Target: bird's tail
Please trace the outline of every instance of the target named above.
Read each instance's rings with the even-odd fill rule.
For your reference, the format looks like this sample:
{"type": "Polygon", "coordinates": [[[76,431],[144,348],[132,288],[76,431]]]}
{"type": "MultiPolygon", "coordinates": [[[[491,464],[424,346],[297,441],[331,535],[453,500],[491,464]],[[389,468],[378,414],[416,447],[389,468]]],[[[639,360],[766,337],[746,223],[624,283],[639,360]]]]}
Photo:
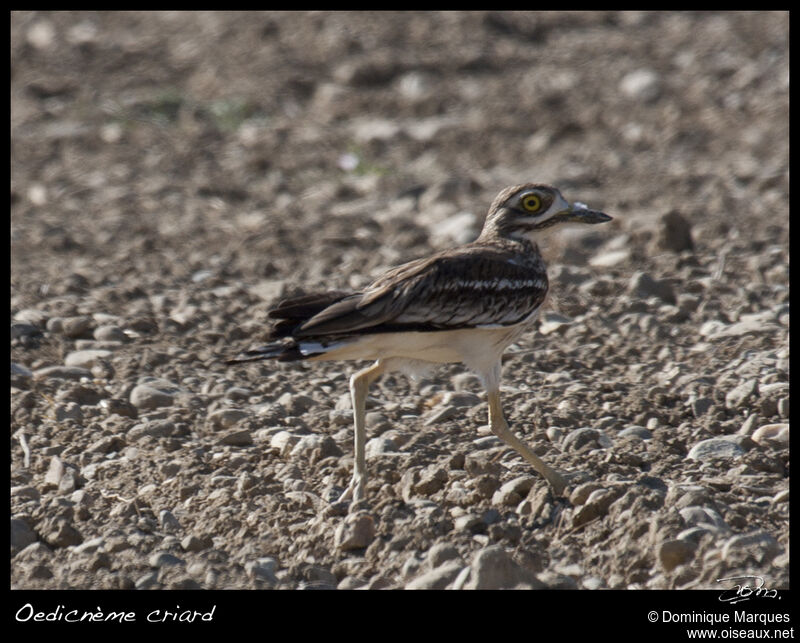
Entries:
{"type": "Polygon", "coordinates": [[[243,352],[230,359],[226,360],[225,364],[234,364],[252,362],[264,360],[275,359],[279,361],[293,361],[305,359],[310,356],[302,353],[298,343],[292,340],[287,341],[271,343],[259,348],[251,349],[243,352]]]}
{"type": "Polygon", "coordinates": [[[321,293],[315,293],[284,300],[268,312],[270,318],[278,320],[272,327],[265,346],[245,351],[226,361],[227,365],[273,359],[280,361],[296,361],[323,354],[331,347],[330,343],[309,339],[296,339],[291,335],[309,319],[332,304],[338,302],[352,293],[342,291],[330,291],[321,293]]]}

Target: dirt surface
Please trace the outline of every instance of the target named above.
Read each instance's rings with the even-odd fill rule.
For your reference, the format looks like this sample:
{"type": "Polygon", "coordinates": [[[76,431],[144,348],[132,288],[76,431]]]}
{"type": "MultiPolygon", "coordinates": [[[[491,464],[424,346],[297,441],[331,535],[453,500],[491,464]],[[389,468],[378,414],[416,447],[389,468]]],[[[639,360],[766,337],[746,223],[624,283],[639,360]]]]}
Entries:
{"type": "Polygon", "coordinates": [[[11,128],[11,585],[16,588],[396,588],[400,587],[707,588],[737,573],[760,574],[771,588],[789,586],[788,14],[782,13],[159,13],[17,13],[12,13],[11,128]],[[543,480],[488,431],[486,397],[475,378],[458,365],[442,367],[418,384],[392,374],[373,386],[368,403],[368,502],[351,508],[332,504],[351,476],[353,439],[347,381],[356,363],[226,365],[224,358],[264,340],[270,303],[301,290],[359,287],[393,265],[475,238],[490,202],[504,186],[528,181],[545,182],[615,218],[582,234],[564,233],[544,246],[553,294],[536,330],[508,349],[502,395],[510,424],[549,463],[573,476],[567,498],[553,498],[543,480]]]}

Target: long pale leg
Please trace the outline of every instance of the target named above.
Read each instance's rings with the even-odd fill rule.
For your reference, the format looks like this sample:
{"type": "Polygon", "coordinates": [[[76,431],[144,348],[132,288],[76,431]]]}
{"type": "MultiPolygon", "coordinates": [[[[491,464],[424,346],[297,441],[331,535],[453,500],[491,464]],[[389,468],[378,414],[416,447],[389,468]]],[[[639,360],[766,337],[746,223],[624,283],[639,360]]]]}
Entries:
{"type": "Polygon", "coordinates": [[[501,405],[499,390],[488,390],[489,417],[490,427],[493,433],[519,453],[526,460],[549,482],[556,496],[561,495],[566,487],[566,480],[557,472],[546,464],[523,442],[511,432],[504,417],[501,405]]]}
{"type": "Polygon", "coordinates": [[[354,423],[354,450],[355,454],[354,471],[351,481],[337,501],[341,502],[351,499],[356,502],[364,499],[367,480],[367,475],[365,453],[366,433],[365,428],[365,403],[369,385],[387,370],[383,360],[378,360],[373,365],[354,374],[350,379],[350,389],[353,409],[354,423]]]}

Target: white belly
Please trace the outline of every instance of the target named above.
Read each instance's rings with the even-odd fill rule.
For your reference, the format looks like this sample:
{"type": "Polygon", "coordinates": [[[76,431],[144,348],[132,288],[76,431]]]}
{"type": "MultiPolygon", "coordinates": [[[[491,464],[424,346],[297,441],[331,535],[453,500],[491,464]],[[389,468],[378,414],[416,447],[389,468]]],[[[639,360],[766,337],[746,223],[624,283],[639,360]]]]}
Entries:
{"type": "Polygon", "coordinates": [[[464,363],[474,370],[483,372],[497,363],[506,347],[515,341],[532,325],[538,314],[538,309],[520,323],[512,326],[481,327],[427,332],[376,333],[346,340],[339,344],[331,344],[324,354],[311,357],[309,361],[338,360],[372,360],[398,358],[433,363],[464,363]]]}

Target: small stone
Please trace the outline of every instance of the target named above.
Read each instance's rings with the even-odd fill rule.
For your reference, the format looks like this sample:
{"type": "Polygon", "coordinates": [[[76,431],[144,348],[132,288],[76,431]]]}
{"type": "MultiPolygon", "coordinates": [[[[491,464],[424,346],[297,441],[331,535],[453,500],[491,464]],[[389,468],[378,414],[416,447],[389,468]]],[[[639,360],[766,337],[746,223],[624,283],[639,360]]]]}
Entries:
{"type": "Polygon", "coordinates": [[[584,427],[571,431],[563,440],[561,445],[564,450],[570,452],[577,452],[585,449],[608,448],[613,446],[613,442],[603,431],[589,427],[584,427]]]}
{"type": "Polygon", "coordinates": [[[485,523],[481,521],[480,517],[474,514],[466,514],[456,518],[454,522],[454,531],[468,531],[473,533],[477,533],[485,530],[485,523]]]}
{"type": "Polygon", "coordinates": [[[83,540],[79,531],[73,526],[65,520],[59,520],[52,531],[48,533],[44,540],[52,547],[65,547],[79,545],[83,540]]]}
{"type": "Polygon", "coordinates": [[[181,546],[185,551],[194,552],[203,551],[201,550],[207,549],[212,546],[212,539],[208,537],[199,537],[193,534],[190,534],[181,541],[181,546]]]}
{"type": "Polygon", "coordinates": [[[162,510],[159,514],[159,521],[163,529],[169,533],[173,533],[181,530],[181,526],[180,523],[173,513],[167,510],[162,510]]]}
{"type": "Polygon", "coordinates": [[[638,69],[625,75],[620,82],[619,87],[622,93],[631,99],[647,103],[655,101],[661,95],[661,87],[659,75],[654,71],[647,69],[638,69]]]}
{"type": "Polygon", "coordinates": [[[706,413],[713,407],[714,403],[712,399],[705,397],[695,399],[692,403],[692,411],[695,418],[699,418],[706,413]]]}
{"type": "Polygon", "coordinates": [[[765,531],[756,531],[748,534],[733,536],[723,545],[721,554],[723,559],[730,564],[739,565],[745,565],[749,559],[760,566],[767,565],[774,558],[784,550],[775,537],[765,531]]]}
{"type": "Polygon", "coordinates": [[[173,394],[156,388],[146,384],[140,384],[133,388],[130,395],[130,403],[139,409],[153,409],[173,405],[175,398],[173,394]]]}
{"type": "Polygon", "coordinates": [[[460,411],[455,405],[449,405],[437,409],[427,416],[424,422],[424,426],[432,426],[454,417],[458,415],[460,411]]]}
{"type": "Polygon", "coordinates": [[[278,580],[275,574],[277,567],[277,562],[274,558],[268,557],[263,557],[255,560],[248,561],[245,565],[245,570],[248,576],[252,578],[257,578],[268,582],[274,585],[278,580]]]}
{"type": "Polygon", "coordinates": [[[44,479],[43,489],[45,491],[54,489],[58,487],[65,470],[65,466],[62,460],[56,456],[52,456],[49,467],[44,479]]]}
{"type": "Polygon", "coordinates": [[[315,406],[314,400],[306,395],[286,392],[278,398],[277,403],[285,409],[287,413],[293,416],[298,416],[302,415],[315,406]]]}
{"type": "Polygon", "coordinates": [[[14,486],[10,488],[10,494],[12,498],[23,501],[29,500],[36,501],[40,500],[41,494],[37,488],[29,485],[22,485],[18,486],[14,486]]]}
{"type": "Polygon", "coordinates": [[[679,510],[680,515],[688,527],[694,527],[699,526],[708,528],[714,531],[727,530],[728,528],[724,520],[717,511],[709,507],[693,506],[689,506],[679,510]]]}
{"type": "Polygon", "coordinates": [[[112,351],[106,350],[89,349],[91,350],[85,350],[73,351],[66,356],[64,362],[67,367],[77,367],[89,369],[101,360],[107,359],[113,355],[112,351]]]}
{"type": "Polygon", "coordinates": [[[757,394],[757,379],[750,379],[740,384],[726,394],[725,403],[727,408],[738,408],[744,406],[752,396],[757,394]]]}
{"type": "Polygon", "coordinates": [[[35,533],[28,525],[26,521],[16,518],[11,518],[10,530],[11,547],[12,555],[24,549],[29,545],[36,542],[37,538],[35,533]]]}
{"type": "Polygon", "coordinates": [[[436,590],[445,589],[448,585],[454,581],[464,566],[460,561],[451,560],[424,573],[414,579],[405,585],[405,589],[429,589],[436,590]]]}
{"type": "Polygon", "coordinates": [[[138,411],[135,406],[125,399],[112,398],[100,400],[100,407],[104,409],[108,415],[116,414],[123,417],[134,419],[138,418],[138,411]]]}
{"type": "Polygon", "coordinates": [[[55,417],[57,421],[62,422],[69,419],[79,421],[82,419],[82,412],[80,406],[74,402],[72,402],[65,404],[60,404],[55,407],[55,417]]]}
{"type": "Polygon", "coordinates": [[[56,33],[55,28],[51,22],[46,20],[41,20],[32,24],[30,28],[27,30],[26,37],[27,42],[35,48],[42,50],[50,47],[55,43],[56,33]]]}
{"type": "Polygon", "coordinates": [[[127,436],[130,441],[135,441],[145,436],[149,436],[158,438],[171,436],[176,430],[175,426],[170,420],[153,420],[153,421],[141,423],[134,426],[128,431],[127,436]]]}
{"type": "Polygon", "coordinates": [[[208,424],[215,430],[230,428],[243,419],[249,416],[249,412],[238,409],[230,408],[223,408],[215,411],[209,414],[207,420],[208,424]]]}
{"type": "Polygon", "coordinates": [[[615,490],[602,488],[593,491],[586,500],[586,502],[574,513],[572,525],[576,528],[591,521],[607,514],[610,506],[618,497],[618,493],[615,490]]]}
{"type": "Polygon", "coordinates": [[[516,506],[527,496],[536,479],[532,476],[524,475],[504,483],[494,494],[492,498],[492,504],[502,506],[516,506]]]}
{"type": "Polygon", "coordinates": [[[697,443],[692,447],[686,457],[695,460],[708,460],[716,458],[733,458],[743,456],[745,451],[733,438],[739,436],[723,436],[706,439],[697,443]]]}
{"type": "Polygon", "coordinates": [[[460,561],[460,556],[455,546],[452,543],[444,542],[433,545],[428,552],[427,557],[427,561],[428,565],[431,569],[435,569],[447,561],[456,560],[460,561]]]}
{"type": "Polygon", "coordinates": [[[334,538],[335,545],[343,551],[365,548],[370,545],[375,536],[375,529],[373,517],[365,512],[358,512],[353,514],[349,514],[339,525],[336,530],[334,538]]]}
{"type": "Polygon", "coordinates": [[[158,582],[158,571],[148,573],[140,577],[135,583],[135,588],[141,590],[150,588],[155,586],[158,582]]]}
{"type": "Polygon", "coordinates": [[[125,342],[129,339],[120,327],[115,325],[104,325],[94,329],[93,336],[97,341],[118,342],[125,342]]]}
{"type": "Polygon", "coordinates": [[[62,334],[69,338],[74,339],[87,336],[91,327],[91,318],[83,316],[60,318],[62,317],[54,317],[48,320],[46,328],[49,332],[62,334]]]}
{"type": "Polygon", "coordinates": [[[694,246],[691,233],[691,225],[687,219],[677,211],[673,210],[665,214],[661,217],[661,225],[658,242],[660,247],[671,251],[677,253],[688,250],[693,250],[694,246]]]}
{"type": "Polygon", "coordinates": [[[501,545],[494,545],[481,550],[476,554],[470,567],[470,574],[469,579],[464,585],[464,589],[511,589],[522,583],[541,589],[545,586],[531,574],[518,565],[505,550],[501,545]]]}
{"type": "Polygon", "coordinates": [[[787,447],[789,444],[789,423],[779,423],[777,424],[769,424],[761,426],[753,432],[751,439],[755,442],[763,446],[771,445],[778,447],[787,447]]]}
{"type": "Polygon", "coordinates": [[[574,506],[579,506],[585,504],[591,494],[595,491],[602,488],[602,484],[596,481],[590,481],[579,485],[580,486],[575,487],[570,496],[570,503],[574,506]]]}
{"type": "Polygon", "coordinates": [[[539,334],[546,335],[555,332],[560,332],[566,329],[573,320],[567,317],[551,311],[543,313],[540,317],[539,330],[539,334]]]}
{"type": "Polygon", "coordinates": [[[167,552],[157,552],[150,556],[148,561],[150,566],[157,568],[165,566],[182,565],[187,564],[184,560],[167,552]]]}
{"type": "Polygon", "coordinates": [[[270,449],[276,449],[282,457],[287,457],[291,452],[294,447],[299,441],[300,437],[291,433],[288,431],[279,431],[272,436],[270,440],[270,449]]]}
{"type": "Polygon", "coordinates": [[[219,436],[218,443],[223,445],[236,446],[251,446],[254,442],[250,429],[245,429],[237,430],[233,429],[226,432],[219,436]]]}
{"type": "Polygon", "coordinates": [[[80,380],[83,378],[92,379],[92,372],[88,369],[79,367],[63,366],[49,366],[34,371],[34,379],[59,379],[80,380]]]}
{"type": "Polygon", "coordinates": [[[663,280],[656,280],[648,274],[638,270],[631,278],[628,287],[628,292],[637,298],[646,299],[650,297],[656,297],[667,303],[672,304],[676,304],[676,297],[672,286],[667,282],[663,280]]]}
{"type": "Polygon", "coordinates": [[[631,426],[624,429],[618,433],[618,438],[626,438],[631,437],[643,440],[648,440],[652,439],[652,432],[645,427],[637,426],[631,426]]]}
{"type": "Polygon", "coordinates": [[[383,437],[377,437],[368,440],[365,446],[365,455],[368,460],[377,456],[388,453],[397,453],[397,445],[392,439],[383,437]]]}
{"type": "Polygon", "coordinates": [[[419,481],[414,485],[413,490],[416,494],[427,496],[435,493],[444,487],[448,479],[447,471],[438,465],[431,465],[421,472],[419,481]]]}
{"type": "Polygon", "coordinates": [[[696,547],[693,543],[684,539],[665,540],[658,546],[658,557],[662,567],[665,571],[669,572],[678,566],[687,563],[693,559],[696,547]]]}

